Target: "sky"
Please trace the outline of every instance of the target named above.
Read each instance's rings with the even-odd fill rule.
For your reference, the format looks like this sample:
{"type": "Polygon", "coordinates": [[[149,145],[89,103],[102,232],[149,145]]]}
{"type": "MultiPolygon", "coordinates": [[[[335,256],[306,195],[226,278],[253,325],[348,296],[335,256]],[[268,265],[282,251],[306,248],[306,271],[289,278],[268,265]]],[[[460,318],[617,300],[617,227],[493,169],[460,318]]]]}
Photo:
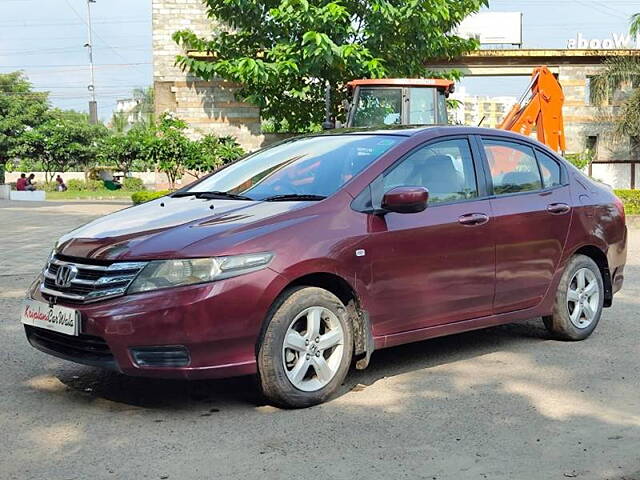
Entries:
{"type": "MultiPolygon", "coordinates": [[[[87,111],[89,98],[87,87],[89,83],[88,52],[84,46],[87,41],[87,0],[0,0],[0,73],[23,70],[37,90],[49,91],[53,105],[61,108],[87,111]]],[[[133,88],[149,86],[152,82],[151,25],[151,0],[97,0],[92,6],[93,39],[96,82],[96,93],[100,118],[107,121],[110,117],[117,99],[130,97],[133,88]]]]}
{"type": "MultiPolygon", "coordinates": [[[[0,74],[23,69],[37,90],[51,91],[51,102],[58,107],[87,111],[89,95],[87,88],[89,81],[88,54],[84,45],[87,40],[87,5],[85,0],[0,0],[0,74]]],[[[117,99],[130,97],[133,88],[152,85],[151,18],[151,0],[97,0],[92,6],[94,57],[96,68],[96,91],[100,119],[109,120],[117,99]]],[[[628,31],[629,18],[633,13],[640,12],[640,2],[636,0],[490,0],[490,10],[523,12],[523,48],[566,48],[568,38],[575,38],[578,32],[589,37],[601,38],[628,31]]],[[[528,84],[527,77],[497,78],[468,78],[461,83],[468,93],[476,95],[502,95],[519,96],[528,84]]]]}
{"type": "MultiPolygon", "coordinates": [[[[578,32],[589,38],[607,38],[613,33],[627,33],[629,29],[629,20],[632,14],[640,12],[640,1],[636,0],[490,0],[490,11],[509,12],[523,12],[523,48],[566,48],[569,38],[576,38],[578,32]]],[[[477,77],[464,79],[459,84],[470,95],[505,96],[519,97],[528,86],[529,77],[477,77]]]]}

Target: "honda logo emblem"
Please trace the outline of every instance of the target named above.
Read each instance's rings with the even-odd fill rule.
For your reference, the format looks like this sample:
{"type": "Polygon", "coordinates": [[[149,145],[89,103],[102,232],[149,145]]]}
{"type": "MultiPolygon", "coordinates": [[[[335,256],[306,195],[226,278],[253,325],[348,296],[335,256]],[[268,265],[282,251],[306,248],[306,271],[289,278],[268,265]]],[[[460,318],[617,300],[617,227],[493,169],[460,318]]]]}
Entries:
{"type": "Polygon", "coordinates": [[[78,273],[78,269],[73,265],[61,265],[58,270],[56,274],[55,283],[57,287],[64,288],[68,288],[76,277],[78,273]]]}

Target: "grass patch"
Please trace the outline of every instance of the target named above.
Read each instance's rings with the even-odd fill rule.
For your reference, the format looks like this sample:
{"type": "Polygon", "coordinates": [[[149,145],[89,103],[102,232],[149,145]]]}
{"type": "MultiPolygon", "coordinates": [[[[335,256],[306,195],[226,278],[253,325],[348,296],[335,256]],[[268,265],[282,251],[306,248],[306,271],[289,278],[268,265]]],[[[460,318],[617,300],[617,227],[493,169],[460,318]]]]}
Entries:
{"type": "Polygon", "coordinates": [[[84,191],[46,192],[46,199],[54,201],[75,200],[103,200],[126,199],[131,200],[131,195],[135,192],[123,190],[116,190],[112,191],[106,190],[100,190],[98,191],[84,191]]]}
{"type": "Polygon", "coordinates": [[[624,204],[625,208],[625,213],[628,215],[636,215],[640,214],[640,190],[618,189],[613,192],[621,199],[624,204]]]}
{"type": "Polygon", "coordinates": [[[161,191],[142,191],[133,193],[131,197],[134,205],[137,205],[143,203],[162,197],[171,193],[169,190],[165,190],[161,191]]]}

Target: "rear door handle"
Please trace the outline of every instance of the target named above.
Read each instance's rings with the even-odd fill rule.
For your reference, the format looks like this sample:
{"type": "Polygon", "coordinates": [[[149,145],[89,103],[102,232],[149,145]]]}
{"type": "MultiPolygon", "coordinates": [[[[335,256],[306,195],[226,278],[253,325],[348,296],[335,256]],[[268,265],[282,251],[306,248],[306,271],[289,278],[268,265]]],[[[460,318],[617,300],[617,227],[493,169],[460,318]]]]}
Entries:
{"type": "Polygon", "coordinates": [[[570,210],[570,206],[564,203],[552,203],[547,206],[547,211],[552,214],[557,215],[565,214],[569,212],[570,210]]]}
{"type": "Polygon", "coordinates": [[[460,216],[458,220],[460,224],[467,226],[475,226],[484,224],[489,221],[489,216],[483,213],[471,213],[460,216]]]}

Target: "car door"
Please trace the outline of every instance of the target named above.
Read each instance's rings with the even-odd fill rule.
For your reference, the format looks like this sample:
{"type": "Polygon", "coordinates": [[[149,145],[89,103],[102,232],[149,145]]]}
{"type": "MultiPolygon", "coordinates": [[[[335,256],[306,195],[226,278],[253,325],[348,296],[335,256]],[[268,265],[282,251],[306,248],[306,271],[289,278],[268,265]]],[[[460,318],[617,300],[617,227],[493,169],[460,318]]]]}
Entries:
{"type": "Polygon", "coordinates": [[[388,212],[384,215],[371,215],[369,219],[369,234],[365,241],[366,254],[370,261],[370,292],[373,299],[369,313],[376,335],[393,334],[491,314],[494,291],[495,257],[490,203],[483,188],[479,190],[471,143],[467,137],[458,137],[435,141],[419,147],[397,162],[372,184],[374,203],[380,205],[382,194],[397,186],[424,186],[429,192],[430,197],[427,209],[419,213],[405,214],[388,212]]]}
{"type": "Polygon", "coordinates": [[[523,309],[537,305],[546,293],[561,256],[568,231],[571,215],[570,192],[564,169],[558,161],[548,154],[528,143],[502,138],[485,137],[481,140],[486,160],[487,175],[493,191],[491,202],[494,220],[496,247],[496,287],[494,305],[494,313],[501,313],[523,309]]]}

